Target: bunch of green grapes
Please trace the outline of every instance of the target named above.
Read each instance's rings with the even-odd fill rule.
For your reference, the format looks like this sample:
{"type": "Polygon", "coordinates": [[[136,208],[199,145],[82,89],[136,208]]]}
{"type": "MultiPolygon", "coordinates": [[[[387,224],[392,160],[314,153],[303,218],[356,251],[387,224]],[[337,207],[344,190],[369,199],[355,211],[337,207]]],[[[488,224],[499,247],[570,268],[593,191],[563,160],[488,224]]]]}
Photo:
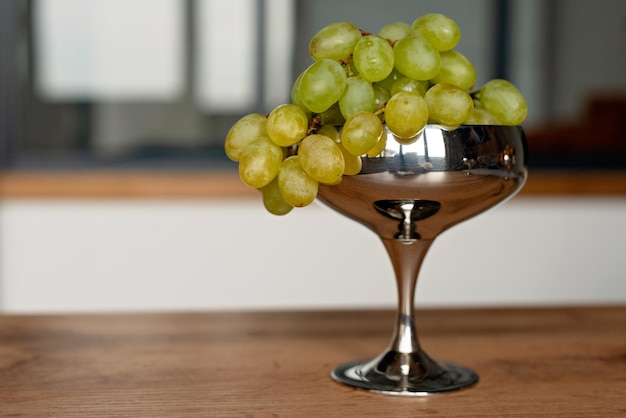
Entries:
{"type": "Polygon", "coordinates": [[[455,21],[442,14],[425,14],[411,24],[395,22],[383,27],[377,34],[366,32],[348,22],[337,22],[324,27],[310,39],[309,50],[313,63],[297,77],[291,91],[291,103],[278,106],[267,115],[247,114],[233,125],[225,140],[225,150],[228,157],[239,164],[240,177],[245,184],[261,190],[266,210],[277,215],[284,215],[294,208],[307,206],[315,200],[320,183],[331,185],[339,183],[345,175],[354,175],[360,173],[363,155],[374,157],[385,149],[387,138],[385,125],[399,143],[409,143],[416,138],[429,122],[452,128],[465,124],[518,125],[526,118],[527,107],[524,97],[511,82],[494,78],[476,90],[476,71],[471,61],[455,49],[460,39],[460,29],[455,21]]]}

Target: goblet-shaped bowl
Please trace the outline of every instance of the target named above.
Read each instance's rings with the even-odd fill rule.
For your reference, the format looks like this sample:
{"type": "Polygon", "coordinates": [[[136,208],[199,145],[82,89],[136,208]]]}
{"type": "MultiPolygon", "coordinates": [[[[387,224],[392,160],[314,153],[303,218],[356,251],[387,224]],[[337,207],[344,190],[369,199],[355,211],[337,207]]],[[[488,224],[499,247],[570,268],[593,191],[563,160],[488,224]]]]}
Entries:
{"type": "Polygon", "coordinates": [[[406,395],[424,395],[456,390],[471,386],[478,381],[478,375],[473,370],[454,363],[433,360],[420,348],[414,318],[414,293],[421,264],[433,240],[445,230],[507,200],[519,191],[527,177],[525,136],[521,127],[481,125],[464,125],[452,130],[436,125],[428,125],[418,136],[410,140],[398,141],[388,129],[385,150],[376,156],[361,156],[363,167],[358,175],[344,177],[338,185],[320,186],[318,199],[332,209],[366,226],[380,237],[388,253],[395,272],[398,295],[398,306],[394,330],[390,344],[379,356],[373,359],[354,361],[338,366],[331,374],[335,380],[351,386],[380,393],[406,395]]]}

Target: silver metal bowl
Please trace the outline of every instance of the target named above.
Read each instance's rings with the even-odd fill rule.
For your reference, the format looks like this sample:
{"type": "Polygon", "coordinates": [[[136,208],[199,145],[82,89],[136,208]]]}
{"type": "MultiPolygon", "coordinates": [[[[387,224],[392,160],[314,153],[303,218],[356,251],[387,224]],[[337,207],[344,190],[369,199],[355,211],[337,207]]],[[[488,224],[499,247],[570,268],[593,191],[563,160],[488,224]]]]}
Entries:
{"type": "Polygon", "coordinates": [[[371,229],[380,237],[387,250],[394,268],[398,292],[398,311],[391,343],[384,352],[374,359],[352,361],[336,368],[331,375],[337,381],[355,387],[381,393],[407,395],[423,395],[462,389],[478,382],[478,375],[471,369],[452,363],[432,360],[420,347],[414,320],[414,296],[418,273],[424,258],[434,239],[443,231],[505,201],[517,193],[523,185],[527,176],[525,136],[521,127],[470,125],[449,129],[429,124],[419,135],[408,143],[397,141],[388,130],[386,149],[375,157],[362,156],[363,168],[357,176],[345,176],[339,184],[320,187],[318,198],[323,204],[371,229]]]}

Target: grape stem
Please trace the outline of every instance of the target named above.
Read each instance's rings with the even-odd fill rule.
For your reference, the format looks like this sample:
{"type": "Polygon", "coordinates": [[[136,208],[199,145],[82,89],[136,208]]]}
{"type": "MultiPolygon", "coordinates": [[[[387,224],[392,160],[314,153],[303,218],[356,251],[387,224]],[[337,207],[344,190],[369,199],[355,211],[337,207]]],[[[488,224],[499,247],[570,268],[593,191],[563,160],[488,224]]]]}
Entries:
{"type": "Polygon", "coordinates": [[[311,119],[307,132],[307,135],[309,135],[317,130],[322,124],[321,120],[321,116],[318,114],[314,114],[311,119]]]}

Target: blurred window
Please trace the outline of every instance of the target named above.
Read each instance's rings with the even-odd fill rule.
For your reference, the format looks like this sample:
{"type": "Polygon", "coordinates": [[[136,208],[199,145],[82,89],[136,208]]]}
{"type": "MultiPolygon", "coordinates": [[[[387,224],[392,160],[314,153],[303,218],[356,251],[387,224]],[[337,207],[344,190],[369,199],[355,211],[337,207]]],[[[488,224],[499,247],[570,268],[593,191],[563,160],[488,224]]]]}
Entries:
{"type": "Polygon", "coordinates": [[[177,0],[77,0],[38,0],[33,10],[34,59],[37,64],[35,78],[36,93],[44,100],[51,101],[162,100],[175,100],[182,95],[184,88],[184,17],[183,4],[177,0]]]}
{"type": "Polygon", "coordinates": [[[5,166],[38,166],[50,164],[92,164],[98,161],[126,160],[148,154],[206,156],[207,151],[220,153],[222,141],[230,125],[240,116],[249,112],[269,111],[272,107],[289,99],[292,80],[295,0],[4,0],[0,6],[1,22],[9,24],[0,40],[0,54],[17,65],[0,75],[3,96],[0,117],[10,122],[1,133],[4,153],[0,161],[5,166]]]}

